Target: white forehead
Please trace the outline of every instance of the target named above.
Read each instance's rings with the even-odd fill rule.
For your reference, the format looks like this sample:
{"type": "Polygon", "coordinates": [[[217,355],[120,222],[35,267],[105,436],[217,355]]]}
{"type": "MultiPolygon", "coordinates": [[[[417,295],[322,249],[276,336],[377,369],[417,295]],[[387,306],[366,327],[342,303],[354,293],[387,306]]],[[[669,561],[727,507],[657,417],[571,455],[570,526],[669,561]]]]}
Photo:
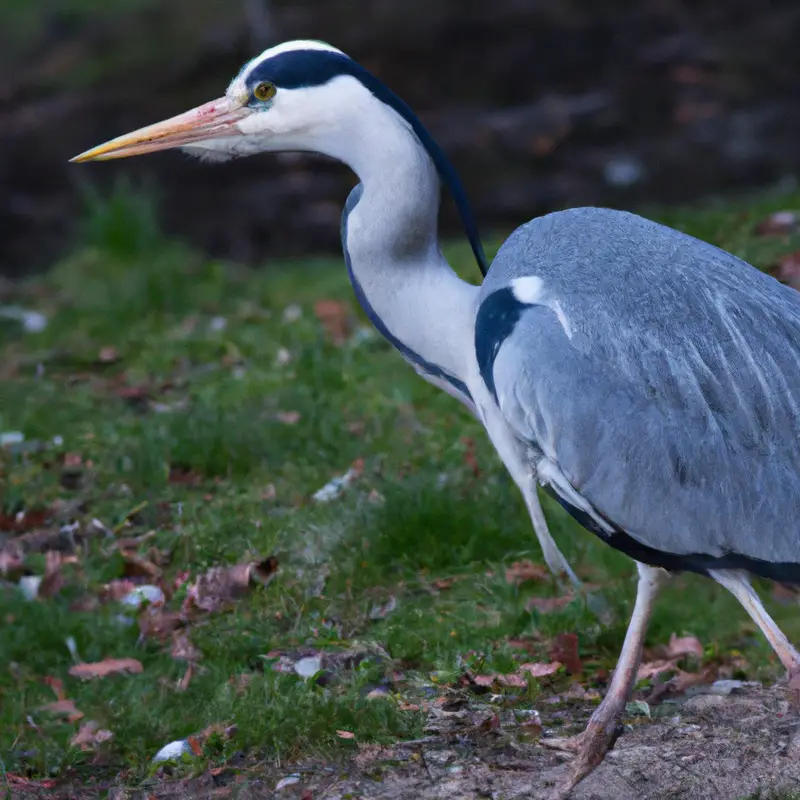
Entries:
{"type": "Polygon", "coordinates": [[[245,84],[250,73],[265,61],[285,53],[296,51],[317,51],[330,52],[345,55],[342,51],[325,42],[314,40],[292,40],[277,45],[268,49],[247,63],[230,85],[227,92],[230,97],[245,92],[245,84]]]}

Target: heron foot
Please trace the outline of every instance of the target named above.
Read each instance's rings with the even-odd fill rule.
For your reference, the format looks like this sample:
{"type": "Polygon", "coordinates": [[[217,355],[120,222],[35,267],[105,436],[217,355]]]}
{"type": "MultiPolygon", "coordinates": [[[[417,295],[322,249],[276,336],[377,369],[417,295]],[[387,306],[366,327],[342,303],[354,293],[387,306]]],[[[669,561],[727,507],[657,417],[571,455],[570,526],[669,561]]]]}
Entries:
{"type": "MultiPolygon", "coordinates": [[[[595,714],[589,722],[586,729],[579,735],[564,739],[541,740],[542,745],[575,755],[569,774],[555,789],[548,800],[568,800],[575,787],[603,761],[608,751],[613,747],[618,735],[618,728],[616,714],[595,714]]],[[[601,706],[597,711],[603,711],[601,706]]]]}

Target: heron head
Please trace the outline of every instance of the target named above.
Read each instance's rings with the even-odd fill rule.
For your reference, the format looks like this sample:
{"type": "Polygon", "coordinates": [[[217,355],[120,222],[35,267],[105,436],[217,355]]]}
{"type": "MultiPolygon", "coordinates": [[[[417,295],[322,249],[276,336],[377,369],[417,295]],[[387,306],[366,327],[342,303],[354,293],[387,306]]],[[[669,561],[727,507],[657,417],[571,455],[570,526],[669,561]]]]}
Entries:
{"type": "Polygon", "coordinates": [[[71,161],[109,160],[177,148],[210,160],[222,160],[261,152],[289,150],[321,152],[345,160],[353,122],[377,99],[364,82],[371,80],[380,85],[370,74],[338,49],[317,41],[291,41],[269,49],[245,65],[229,86],[224,96],[171,118],[118,137],[74,157],[71,161]]]}

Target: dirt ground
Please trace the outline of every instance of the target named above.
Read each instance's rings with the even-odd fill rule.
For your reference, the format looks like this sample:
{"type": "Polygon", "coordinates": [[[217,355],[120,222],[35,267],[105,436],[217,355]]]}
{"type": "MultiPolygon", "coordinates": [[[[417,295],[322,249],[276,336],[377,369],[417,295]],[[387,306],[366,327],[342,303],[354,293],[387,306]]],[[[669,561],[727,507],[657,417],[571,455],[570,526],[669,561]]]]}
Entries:
{"type": "MultiPolygon", "coordinates": [[[[526,727],[501,725],[502,714],[488,717],[471,703],[455,701],[451,711],[440,709],[429,719],[428,736],[416,742],[390,747],[363,745],[349,760],[333,765],[319,762],[289,765],[279,772],[251,767],[184,780],[154,780],[136,791],[106,786],[103,791],[71,786],[58,791],[14,790],[8,796],[25,800],[35,797],[85,798],[106,796],[111,800],[167,800],[213,798],[311,800],[338,800],[362,798],[372,800],[490,798],[501,800],[516,798],[546,799],[552,788],[569,770],[568,758],[537,743],[538,725],[529,725],[530,741],[520,734],[526,727]]],[[[750,686],[727,695],[701,693],[653,708],[653,718],[640,717],[625,728],[605,762],[574,791],[574,800],[638,800],[677,798],[688,800],[793,797],[800,789],[800,715],[790,708],[786,687],[763,688],[750,686]]],[[[544,737],[570,731],[583,723],[591,708],[584,702],[576,707],[549,711],[542,715],[544,737]]]]}

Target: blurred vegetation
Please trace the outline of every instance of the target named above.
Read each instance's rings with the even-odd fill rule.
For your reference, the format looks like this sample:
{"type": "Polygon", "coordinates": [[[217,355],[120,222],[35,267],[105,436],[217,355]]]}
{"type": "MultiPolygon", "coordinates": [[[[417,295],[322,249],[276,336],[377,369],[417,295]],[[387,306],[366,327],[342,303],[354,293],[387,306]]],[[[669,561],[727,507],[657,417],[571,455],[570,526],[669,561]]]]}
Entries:
{"type": "MultiPolygon", "coordinates": [[[[553,208],[586,204],[632,207],[647,202],[671,203],[789,181],[800,169],[797,141],[800,130],[800,6],[793,0],[777,0],[764,8],[743,0],[696,3],[688,0],[493,2],[361,0],[325,3],[308,0],[174,0],[168,4],[147,0],[6,0],[0,14],[0,271],[19,274],[49,265],[71,247],[80,221],[80,187],[87,182],[109,187],[120,174],[157,188],[163,198],[158,220],[165,229],[210,254],[253,264],[270,257],[338,250],[338,212],[353,180],[346,170],[321,158],[291,155],[244,160],[211,168],[193,163],[174,153],[122,163],[76,167],[66,159],[97,142],[218,96],[242,64],[268,45],[290,38],[322,38],[340,46],[374,72],[414,107],[461,171],[485,231],[501,231],[553,208]]],[[[451,206],[444,204],[443,229],[454,234],[459,224],[451,206]]]]}

